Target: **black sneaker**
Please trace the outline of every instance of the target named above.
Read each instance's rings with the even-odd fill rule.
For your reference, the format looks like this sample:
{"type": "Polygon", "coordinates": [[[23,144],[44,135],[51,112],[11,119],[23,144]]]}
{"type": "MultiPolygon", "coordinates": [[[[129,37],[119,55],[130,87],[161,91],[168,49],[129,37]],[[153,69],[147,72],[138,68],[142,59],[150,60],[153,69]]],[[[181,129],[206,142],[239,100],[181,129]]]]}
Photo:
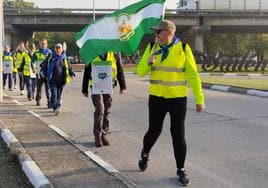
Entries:
{"type": "Polygon", "coordinates": [[[139,167],[141,171],[145,171],[147,169],[147,165],[149,154],[146,154],[142,149],[141,154],[141,159],[139,161],[139,167]]]}
{"type": "Polygon", "coordinates": [[[188,178],[186,172],[185,174],[185,170],[182,170],[178,169],[177,172],[178,181],[181,186],[186,186],[190,184],[190,182],[188,178]]]}

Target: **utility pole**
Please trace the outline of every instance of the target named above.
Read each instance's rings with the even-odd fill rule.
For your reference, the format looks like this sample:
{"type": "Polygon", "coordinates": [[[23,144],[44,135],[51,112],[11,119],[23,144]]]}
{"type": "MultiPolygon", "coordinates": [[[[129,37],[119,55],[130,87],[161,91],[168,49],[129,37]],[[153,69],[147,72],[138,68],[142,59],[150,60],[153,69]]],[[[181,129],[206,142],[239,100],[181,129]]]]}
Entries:
{"type": "Polygon", "coordinates": [[[120,9],[120,0],[118,0],[118,9],[120,9]]]}
{"type": "Polygon", "coordinates": [[[3,101],[3,75],[2,77],[3,73],[3,63],[2,59],[3,47],[3,39],[4,41],[3,37],[4,31],[3,32],[4,28],[4,23],[3,6],[3,0],[0,0],[0,23],[1,27],[0,32],[0,57],[1,55],[0,60],[0,101],[3,101]]]}

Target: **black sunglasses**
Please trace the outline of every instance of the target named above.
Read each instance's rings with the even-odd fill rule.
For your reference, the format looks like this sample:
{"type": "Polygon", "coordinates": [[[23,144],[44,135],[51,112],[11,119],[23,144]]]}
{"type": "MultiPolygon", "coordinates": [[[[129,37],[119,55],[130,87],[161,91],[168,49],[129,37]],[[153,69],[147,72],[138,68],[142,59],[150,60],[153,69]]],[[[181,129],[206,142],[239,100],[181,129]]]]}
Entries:
{"type": "Polygon", "coordinates": [[[159,29],[158,31],[157,29],[155,33],[157,34],[160,34],[163,30],[164,29],[159,29]]]}

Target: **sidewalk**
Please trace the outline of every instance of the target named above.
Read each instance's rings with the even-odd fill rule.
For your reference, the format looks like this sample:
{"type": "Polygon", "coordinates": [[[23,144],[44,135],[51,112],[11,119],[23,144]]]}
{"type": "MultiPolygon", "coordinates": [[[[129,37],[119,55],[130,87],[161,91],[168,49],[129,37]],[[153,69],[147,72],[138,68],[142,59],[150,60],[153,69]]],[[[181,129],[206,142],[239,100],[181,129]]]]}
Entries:
{"type": "Polygon", "coordinates": [[[120,178],[120,174],[108,172],[91,160],[82,152],[68,141],[60,136],[55,132],[45,123],[38,118],[33,116],[23,105],[18,105],[11,99],[7,97],[4,97],[4,101],[0,105],[0,119],[1,121],[0,128],[5,130],[9,129],[20,143],[29,155],[37,165],[53,187],[68,187],[72,188],[79,187],[103,188],[112,187],[118,188],[129,187],[127,183],[120,178]]]}

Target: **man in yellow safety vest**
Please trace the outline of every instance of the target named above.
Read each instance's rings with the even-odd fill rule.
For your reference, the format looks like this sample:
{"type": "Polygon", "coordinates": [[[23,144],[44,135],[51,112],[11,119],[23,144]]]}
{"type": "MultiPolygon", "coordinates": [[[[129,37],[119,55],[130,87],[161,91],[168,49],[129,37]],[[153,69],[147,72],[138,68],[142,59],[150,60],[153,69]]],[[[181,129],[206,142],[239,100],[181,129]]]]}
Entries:
{"type": "Polygon", "coordinates": [[[156,39],[154,43],[148,45],[138,65],[137,72],[139,76],[144,76],[150,72],[149,103],[149,128],[143,139],[143,148],[141,152],[141,157],[139,161],[139,167],[141,171],[146,170],[150,150],[152,148],[160,134],[163,126],[163,122],[166,114],[169,113],[171,121],[171,132],[177,168],[177,175],[179,183],[185,186],[189,184],[189,180],[184,169],[184,164],[186,156],[185,125],[184,126],[185,121],[187,98],[187,83],[188,81],[195,96],[196,108],[196,112],[200,112],[204,110],[204,97],[201,82],[197,70],[194,57],[190,48],[188,45],[182,42],[175,36],[176,26],[172,21],[166,20],[162,20],[158,25],[152,28],[155,31],[156,39]]]}

